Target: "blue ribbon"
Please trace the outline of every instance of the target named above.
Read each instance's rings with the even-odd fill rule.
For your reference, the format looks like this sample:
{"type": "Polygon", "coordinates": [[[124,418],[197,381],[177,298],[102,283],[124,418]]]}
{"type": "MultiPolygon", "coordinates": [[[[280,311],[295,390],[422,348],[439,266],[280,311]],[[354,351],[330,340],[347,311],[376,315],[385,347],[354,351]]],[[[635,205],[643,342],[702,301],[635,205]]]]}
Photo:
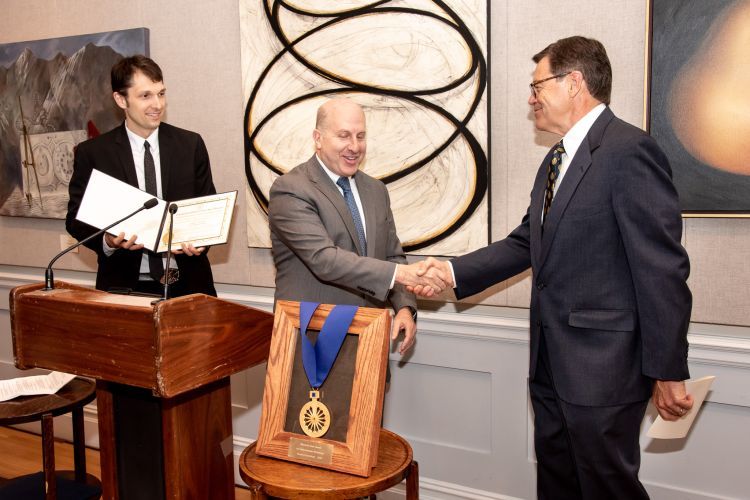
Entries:
{"type": "Polygon", "coordinates": [[[357,306],[345,305],[335,305],[326,319],[314,345],[310,341],[306,334],[309,322],[320,303],[300,302],[300,329],[302,349],[302,359],[304,368],[311,387],[317,389],[323,384],[329,373],[341,347],[358,308],[357,306]]]}

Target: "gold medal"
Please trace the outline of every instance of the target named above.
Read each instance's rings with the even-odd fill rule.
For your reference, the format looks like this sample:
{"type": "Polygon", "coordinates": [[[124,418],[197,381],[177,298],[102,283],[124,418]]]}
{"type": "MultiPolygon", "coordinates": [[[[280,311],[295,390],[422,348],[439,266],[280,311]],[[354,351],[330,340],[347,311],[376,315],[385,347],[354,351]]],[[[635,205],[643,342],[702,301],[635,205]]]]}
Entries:
{"type": "Polygon", "coordinates": [[[305,434],[311,437],[321,437],[326,433],[330,426],[331,419],[329,410],[319,399],[320,395],[318,390],[313,389],[309,392],[311,400],[302,407],[299,417],[299,421],[302,429],[305,434]]]}

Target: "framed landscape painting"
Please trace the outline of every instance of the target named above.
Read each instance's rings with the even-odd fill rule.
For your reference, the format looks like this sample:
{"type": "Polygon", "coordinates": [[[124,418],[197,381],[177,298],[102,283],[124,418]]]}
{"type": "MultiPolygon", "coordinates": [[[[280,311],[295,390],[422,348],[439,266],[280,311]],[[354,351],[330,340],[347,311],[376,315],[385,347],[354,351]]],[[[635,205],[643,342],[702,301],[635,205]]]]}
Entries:
{"type": "Polygon", "coordinates": [[[0,44],[0,215],[64,219],[67,211],[68,184],[72,175],[74,147],[80,142],[110,130],[122,121],[122,115],[113,102],[109,70],[120,59],[137,53],[149,55],[149,32],[145,27],[109,32],[0,44]]]}

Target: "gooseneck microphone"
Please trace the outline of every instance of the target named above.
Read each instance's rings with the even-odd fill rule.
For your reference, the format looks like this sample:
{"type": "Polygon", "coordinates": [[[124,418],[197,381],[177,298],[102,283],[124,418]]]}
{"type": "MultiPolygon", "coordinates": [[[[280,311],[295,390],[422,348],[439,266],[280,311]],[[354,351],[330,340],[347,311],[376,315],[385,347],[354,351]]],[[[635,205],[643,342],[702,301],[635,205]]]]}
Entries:
{"type": "Polygon", "coordinates": [[[44,290],[50,290],[54,289],[54,280],[52,268],[53,264],[61,257],[72,250],[96,237],[101,235],[116,225],[132,217],[144,209],[149,209],[154,207],[159,204],[157,198],[151,198],[135,211],[100,230],[71,246],[65,249],[55,256],[49,263],[45,272],[45,285],[44,290]]]}
{"type": "Polygon", "coordinates": [[[168,240],[165,271],[164,280],[163,300],[167,300],[170,282],[170,272],[171,250],[173,235],[173,229],[174,215],[178,209],[178,205],[174,203],[171,203],[168,209],[170,216],[170,222],[168,234],[168,240]]]}

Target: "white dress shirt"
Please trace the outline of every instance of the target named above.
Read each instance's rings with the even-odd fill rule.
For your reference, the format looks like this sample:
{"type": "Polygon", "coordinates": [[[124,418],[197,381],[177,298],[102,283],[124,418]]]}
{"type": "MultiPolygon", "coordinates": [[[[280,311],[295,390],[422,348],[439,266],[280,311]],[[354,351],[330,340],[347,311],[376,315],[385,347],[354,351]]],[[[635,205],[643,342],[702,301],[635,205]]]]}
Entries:
{"type": "Polygon", "coordinates": [[[553,193],[557,193],[570,164],[581,144],[596,120],[605,109],[607,105],[600,103],[586,114],[577,122],[573,126],[565,135],[562,140],[565,152],[562,156],[562,160],[558,177],[553,193]]]}
{"type": "MultiPolygon", "coordinates": [[[[144,191],[146,190],[145,179],[144,158],[145,148],[144,143],[148,140],[151,154],[154,160],[156,175],[157,192],[156,196],[162,200],[162,183],[160,157],[158,134],[159,130],[158,128],[145,139],[141,137],[129,130],[126,123],[125,128],[133,157],[138,184],[138,188],[144,191]]],[[[144,252],[140,267],[140,274],[149,274],[148,255],[144,252]]],[[[110,256],[115,252],[116,248],[109,247],[106,242],[106,237],[103,240],[103,248],[105,255],[110,256]]]]}

